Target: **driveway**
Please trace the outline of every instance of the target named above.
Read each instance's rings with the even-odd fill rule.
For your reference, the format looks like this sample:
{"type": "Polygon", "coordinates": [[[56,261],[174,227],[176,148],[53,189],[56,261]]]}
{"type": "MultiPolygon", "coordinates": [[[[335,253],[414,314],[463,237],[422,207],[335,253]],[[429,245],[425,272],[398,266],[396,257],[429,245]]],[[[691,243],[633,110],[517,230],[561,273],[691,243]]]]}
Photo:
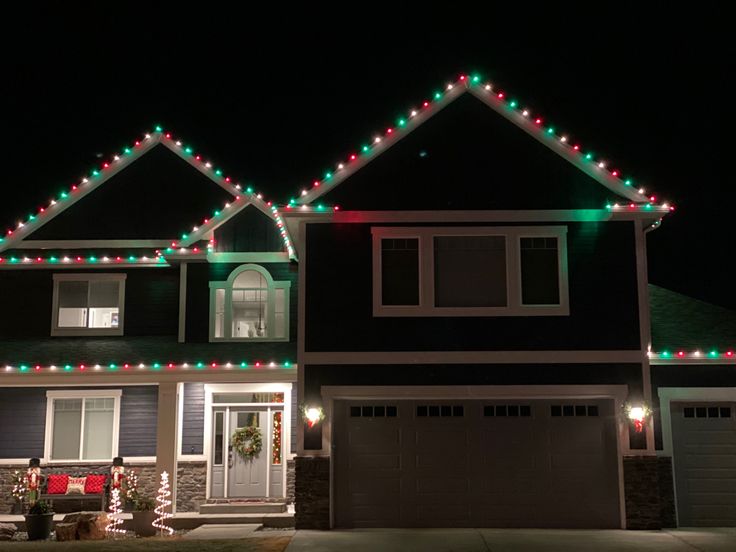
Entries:
{"type": "Polygon", "coordinates": [[[310,531],[297,531],[285,552],[510,552],[525,551],[558,552],[610,552],[617,551],[672,552],[736,552],[736,528],[718,529],[681,529],[666,531],[577,530],[513,529],[397,529],[310,531]]]}

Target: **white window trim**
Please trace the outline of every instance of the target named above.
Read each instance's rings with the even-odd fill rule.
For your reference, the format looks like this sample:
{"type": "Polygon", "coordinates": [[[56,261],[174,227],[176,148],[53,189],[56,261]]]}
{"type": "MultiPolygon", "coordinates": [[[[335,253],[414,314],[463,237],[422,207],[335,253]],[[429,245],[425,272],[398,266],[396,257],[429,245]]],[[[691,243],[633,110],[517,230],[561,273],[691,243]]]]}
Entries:
{"type": "Polygon", "coordinates": [[[232,271],[226,281],[213,281],[209,283],[210,291],[209,326],[209,342],[289,342],[290,308],[290,281],[275,281],[267,270],[260,265],[252,264],[244,264],[232,271]],[[267,310],[267,328],[268,336],[257,338],[242,338],[232,337],[232,294],[234,281],[239,274],[249,270],[254,270],[260,273],[266,280],[268,301],[267,310]],[[275,330],[275,326],[271,321],[275,321],[275,293],[276,289],[284,289],[284,337],[275,337],[271,335],[275,330]],[[224,325],[225,337],[215,337],[216,303],[216,289],[225,289],[224,306],[224,325]]]}
{"type": "MultiPolygon", "coordinates": [[[[108,463],[118,456],[120,417],[120,405],[122,393],[122,389],[90,390],[55,390],[46,392],[47,403],[46,408],[46,414],[44,448],[44,464],[71,464],[76,463],[80,464],[102,462],[108,463]],[[110,458],[90,459],[52,459],[53,432],[54,416],[53,401],[57,399],[79,399],[83,400],[88,398],[112,398],[114,402],[112,443],[112,454],[110,458]]],[[[84,403],[83,405],[80,432],[80,458],[84,443],[83,425],[84,421],[84,403]]]]}
{"type": "Polygon", "coordinates": [[[125,273],[108,273],[98,274],[94,273],[58,274],[53,274],[52,324],[51,327],[51,336],[124,336],[125,285],[127,276],[125,273]],[[82,281],[86,282],[101,281],[119,281],[118,312],[118,328],[59,328],[58,323],[59,281],[82,281]]]}
{"type": "Polygon", "coordinates": [[[448,316],[569,316],[569,304],[566,226],[534,226],[528,227],[516,226],[510,227],[495,226],[489,227],[372,227],[373,249],[373,316],[379,317],[448,316]],[[434,236],[504,236],[506,243],[506,267],[507,307],[434,307],[434,251],[433,240],[434,236]],[[558,239],[558,277],[560,302],[556,305],[526,305],[522,304],[520,241],[522,237],[554,237],[558,239]],[[391,306],[382,304],[382,288],[381,241],[385,238],[419,239],[419,306],[391,306]]]}

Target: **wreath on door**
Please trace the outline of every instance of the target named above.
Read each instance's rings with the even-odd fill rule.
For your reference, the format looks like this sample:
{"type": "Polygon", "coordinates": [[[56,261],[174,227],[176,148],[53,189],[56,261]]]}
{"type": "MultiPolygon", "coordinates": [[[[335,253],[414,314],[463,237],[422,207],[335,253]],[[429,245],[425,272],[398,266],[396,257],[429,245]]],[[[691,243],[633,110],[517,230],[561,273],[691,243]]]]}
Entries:
{"type": "Polygon", "coordinates": [[[260,429],[255,426],[247,426],[235,430],[231,437],[231,446],[244,460],[249,461],[253,459],[262,449],[262,438],[260,429]]]}

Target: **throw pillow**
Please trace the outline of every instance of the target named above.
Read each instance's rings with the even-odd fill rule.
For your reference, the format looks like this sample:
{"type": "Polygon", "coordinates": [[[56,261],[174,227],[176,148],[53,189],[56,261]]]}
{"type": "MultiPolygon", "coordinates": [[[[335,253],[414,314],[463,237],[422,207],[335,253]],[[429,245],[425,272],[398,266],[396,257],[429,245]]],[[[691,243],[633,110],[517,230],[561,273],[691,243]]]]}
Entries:
{"type": "Polygon", "coordinates": [[[65,494],[67,490],[69,476],[66,474],[52,474],[47,477],[47,494],[65,494]]]}
{"type": "Polygon", "coordinates": [[[85,494],[85,487],[86,477],[69,477],[68,484],[66,492],[67,495],[72,494],[85,494]]]}
{"type": "Polygon", "coordinates": [[[98,474],[91,474],[86,477],[84,492],[86,494],[101,494],[103,491],[107,476],[98,474]]]}

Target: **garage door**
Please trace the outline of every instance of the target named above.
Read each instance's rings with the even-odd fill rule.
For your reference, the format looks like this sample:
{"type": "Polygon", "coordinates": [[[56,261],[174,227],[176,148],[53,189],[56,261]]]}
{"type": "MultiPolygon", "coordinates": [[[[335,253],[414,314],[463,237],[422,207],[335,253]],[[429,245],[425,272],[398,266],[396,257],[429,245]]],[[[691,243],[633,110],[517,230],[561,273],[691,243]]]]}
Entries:
{"type": "Polygon", "coordinates": [[[599,400],[577,401],[408,401],[377,400],[336,402],[333,458],[335,462],[335,523],[342,527],[581,527],[620,528],[617,440],[613,401],[599,400]]]}
{"type": "Polygon", "coordinates": [[[679,526],[736,526],[736,403],[672,403],[672,411],[674,462],[679,526]]]}

